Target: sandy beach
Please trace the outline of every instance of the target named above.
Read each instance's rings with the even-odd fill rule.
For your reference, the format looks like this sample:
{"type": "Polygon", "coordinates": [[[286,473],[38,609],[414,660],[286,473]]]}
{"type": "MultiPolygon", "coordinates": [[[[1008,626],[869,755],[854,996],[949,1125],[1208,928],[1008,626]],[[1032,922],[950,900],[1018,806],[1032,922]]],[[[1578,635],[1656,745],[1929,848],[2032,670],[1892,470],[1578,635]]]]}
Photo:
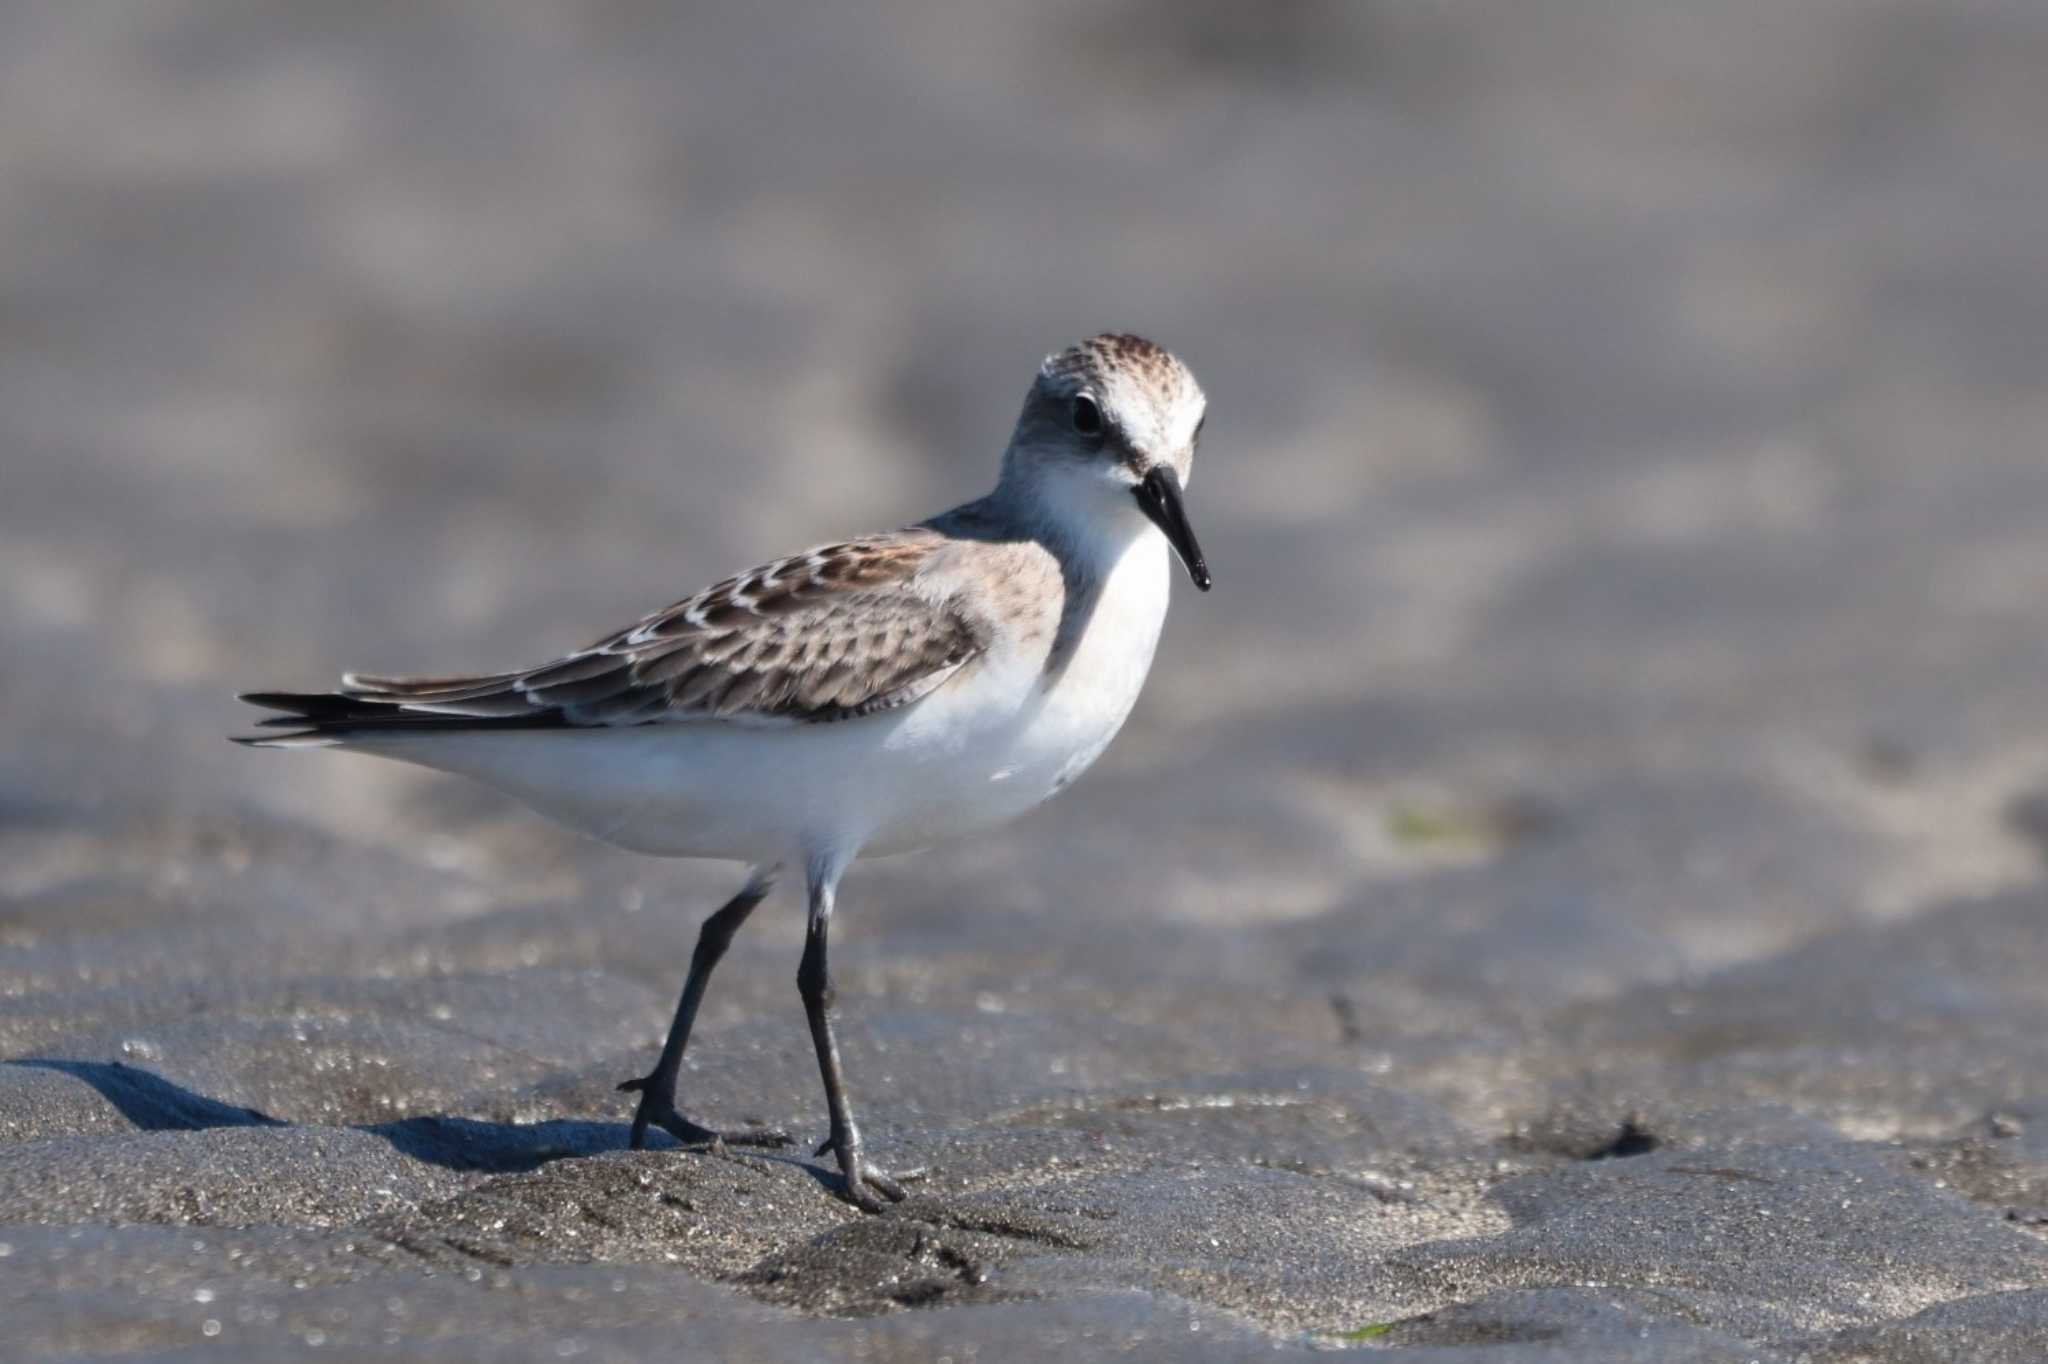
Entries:
{"type": "Polygon", "coordinates": [[[706,7],[502,3],[81,6],[38,0],[0,12],[0,1350],[25,1359],[1240,1360],[1345,1348],[1420,1364],[2029,1361],[2048,1355],[2048,9],[2020,0],[1743,0],[1725,5],[1210,3],[706,7]],[[1212,401],[1189,501],[1217,589],[1178,594],[1149,687],[1117,745],[1072,791],[997,836],[854,869],[834,942],[846,1064],[875,1158],[930,1173],[889,1217],[865,1218],[833,1196],[816,1071],[794,984],[804,916],[787,889],[755,916],[714,981],[682,1080],[693,1117],[787,1127],[794,1152],[627,1151],[628,1079],[652,1063],[703,916],[738,884],[736,867],[641,859],[572,837],[481,788],[358,757],[239,750],[236,690],[538,663],[765,556],[915,518],[984,491],[1038,358],[1104,327],[1145,331],[1190,361],[1212,401]]]}

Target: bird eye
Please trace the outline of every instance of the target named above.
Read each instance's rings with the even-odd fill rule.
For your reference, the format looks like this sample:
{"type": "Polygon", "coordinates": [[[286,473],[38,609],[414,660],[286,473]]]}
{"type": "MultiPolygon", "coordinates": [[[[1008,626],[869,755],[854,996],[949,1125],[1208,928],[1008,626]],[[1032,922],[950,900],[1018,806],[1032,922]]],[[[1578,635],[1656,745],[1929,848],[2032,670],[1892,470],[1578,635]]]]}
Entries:
{"type": "Polygon", "coordinates": [[[1092,437],[1101,435],[1104,429],[1103,418],[1099,405],[1094,398],[1086,394],[1075,396],[1073,403],[1071,417],[1074,428],[1082,435],[1092,437]]]}

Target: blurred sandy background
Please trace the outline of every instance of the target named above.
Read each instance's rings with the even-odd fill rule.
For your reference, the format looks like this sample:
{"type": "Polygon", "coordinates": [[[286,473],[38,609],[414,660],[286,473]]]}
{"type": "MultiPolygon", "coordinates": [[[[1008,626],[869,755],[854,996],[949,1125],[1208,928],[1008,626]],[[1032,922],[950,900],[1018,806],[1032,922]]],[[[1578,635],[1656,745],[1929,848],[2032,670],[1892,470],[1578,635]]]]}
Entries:
{"type": "MultiPolygon", "coordinates": [[[[2048,1217],[2048,449],[2048,7],[2026,0],[1031,5],[16,4],[0,22],[0,1058],[0,1147],[0,1302],[25,1350],[92,1355],[330,1345],[642,1356],[692,1319],[729,1359],[1072,1339],[1170,1356],[1371,1340],[1521,1359],[2033,1358],[2048,1352],[2048,1217]],[[1213,400],[1190,503],[1219,587],[1178,600],[1148,693],[1118,745],[1076,790],[1001,836],[855,871],[839,958],[854,1089],[884,1157],[936,1167],[916,1246],[864,1229],[794,1164],[737,1164],[752,1193],[705,1187],[704,1159],[623,1155],[623,1080],[652,1057],[697,928],[733,871],[638,860],[566,837],[484,791],[365,760],[235,750],[235,689],[537,662],[772,553],[917,517],[982,491],[1040,356],[1099,329],[1141,330],[1187,358],[1213,400]],[[594,1326],[576,1294],[629,1280],[636,1316],[594,1326]],[[682,1183],[696,1221],[650,1223],[639,1192],[682,1183]],[[913,1302],[942,1309],[853,1324],[814,1317],[913,1302]],[[233,1254],[162,1227],[241,1227],[233,1254]],[[930,1251],[965,1236],[984,1281],[930,1251]]],[[[793,986],[800,915],[780,901],[758,917],[713,986],[684,1099],[700,1115],[824,1127],[793,986]]]]}

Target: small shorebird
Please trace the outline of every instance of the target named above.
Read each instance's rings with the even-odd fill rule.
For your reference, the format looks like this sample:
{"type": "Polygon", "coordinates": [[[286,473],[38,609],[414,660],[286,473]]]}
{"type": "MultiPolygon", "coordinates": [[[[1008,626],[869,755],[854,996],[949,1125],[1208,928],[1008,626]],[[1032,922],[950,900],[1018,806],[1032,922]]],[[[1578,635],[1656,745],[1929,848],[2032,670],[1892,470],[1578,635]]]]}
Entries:
{"type": "Polygon", "coordinates": [[[827,941],[838,880],[856,856],[914,850],[995,826],[1041,803],[1091,765],[1123,724],[1147,675],[1168,603],[1172,548],[1202,591],[1211,579],[1182,503],[1207,400],[1188,368],[1164,349],[1135,335],[1100,335],[1048,358],[1037,371],[991,494],[903,530],[820,546],[730,578],[566,657],[523,672],[398,680],[348,673],[334,693],[249,693],[241,699],[286,714],[262,723],[286,731],[240,741],[271,748],[339,747],[467,776],[509,794],[573,829],[645,854],[751,862],[740,892],[705,921],[666,1043],[651,1074],[620,1086],[640,1094],[630,1144],[640,1149],[651,1123],[684,1142],[784,1143],[780,1132],[717,1132],[685,1118],[675,1105],[678,1072],[707,980],[741,924],[770,891],[785,862],[803,866],[810,916],[798,979],[828,1102],[831,1134],[816,1153],[835,1152],[849,1199],[870,1212],[904,1196],[898,1180],[865,1163],[837,1052],[827,941]]]}

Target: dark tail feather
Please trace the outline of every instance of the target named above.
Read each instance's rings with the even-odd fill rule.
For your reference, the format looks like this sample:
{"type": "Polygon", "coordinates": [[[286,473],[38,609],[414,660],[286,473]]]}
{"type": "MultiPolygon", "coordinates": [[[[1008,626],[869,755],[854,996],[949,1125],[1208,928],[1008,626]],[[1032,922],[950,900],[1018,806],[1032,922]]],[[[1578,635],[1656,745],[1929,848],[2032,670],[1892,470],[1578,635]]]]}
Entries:
{"type": "Polygon", "coordinates": [[[342,718],[364,712],[372,708],[360,698],[334,693],[251,692],[238,695],[238,700],[263,709],[283,712],[288,715],[313,719],[342,718]]]}
{"type": "Polygon", "coordinates": [[[243,702],[282,714],[256,722],[264,729],[283,728],[289,733],[234,737],[235,742],[261,747],[290,748],[333,746],[352,733],[387,732],[554,728],[568,723],[559,709],[536,709],[524,714],[493,716],[440,714],[411,708],[400,700],[340,693],[250,692],[239,695],[243,702]]]}

